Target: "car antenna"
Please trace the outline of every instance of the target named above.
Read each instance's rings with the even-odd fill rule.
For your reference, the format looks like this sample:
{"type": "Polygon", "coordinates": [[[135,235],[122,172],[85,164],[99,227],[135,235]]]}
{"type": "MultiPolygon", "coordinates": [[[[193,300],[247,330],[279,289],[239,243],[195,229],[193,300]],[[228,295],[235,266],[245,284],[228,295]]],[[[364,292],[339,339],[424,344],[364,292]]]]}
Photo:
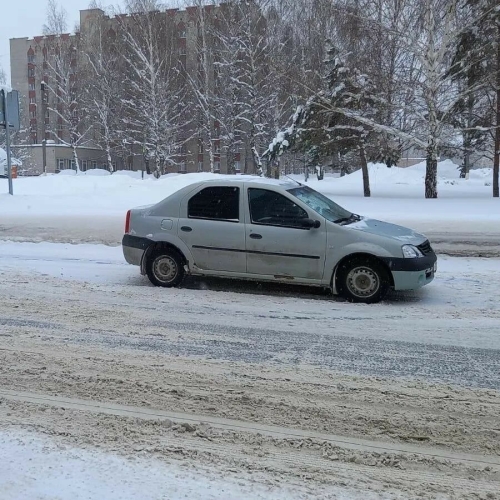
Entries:
{"type": "Polygon", "coordinates": [[[285,175],[285,177],[289,178],[291,180],[301,186],[305,186],[304,185],[295,179],[291,178],[289,175],[285,175]]]}

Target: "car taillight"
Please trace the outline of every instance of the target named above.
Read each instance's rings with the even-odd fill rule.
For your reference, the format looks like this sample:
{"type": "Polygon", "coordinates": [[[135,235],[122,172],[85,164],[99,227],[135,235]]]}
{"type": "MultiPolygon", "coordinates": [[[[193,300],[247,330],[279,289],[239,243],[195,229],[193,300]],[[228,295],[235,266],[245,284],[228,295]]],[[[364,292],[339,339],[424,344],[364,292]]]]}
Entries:
{"type": "Polygon", "coordinates": [[[126,215],[125,228],[125,234],[128,234],[130,229],[130,222],[131,210],[128,210],[126,215]]]}

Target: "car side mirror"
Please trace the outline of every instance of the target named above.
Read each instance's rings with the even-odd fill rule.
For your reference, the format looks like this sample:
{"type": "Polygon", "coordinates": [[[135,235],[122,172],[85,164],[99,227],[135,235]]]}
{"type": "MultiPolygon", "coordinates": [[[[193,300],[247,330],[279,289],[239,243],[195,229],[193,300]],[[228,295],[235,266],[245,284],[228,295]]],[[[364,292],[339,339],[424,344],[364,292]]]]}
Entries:
{"type": "Polygon", "coordinates": [[[307,218],[302,220],[301,221],[302,227],[310,229],[313,228],[318,228],[321,226],[321,222],[319,220],[309,219],[311,218],[307,218]]]}

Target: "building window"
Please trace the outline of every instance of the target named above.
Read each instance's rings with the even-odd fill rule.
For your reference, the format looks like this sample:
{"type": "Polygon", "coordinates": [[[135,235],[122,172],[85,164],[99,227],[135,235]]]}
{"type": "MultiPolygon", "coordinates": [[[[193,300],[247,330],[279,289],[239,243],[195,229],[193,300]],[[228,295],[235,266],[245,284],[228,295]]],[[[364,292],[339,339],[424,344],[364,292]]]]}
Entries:
{"type": "Polygon", "coordinates": [[[57,130],[61,132],[63,129],[63,125],[62,123],[58,123],[57,128],[57,130]]]}
{"type": "Polygon", "coordinates": [[[182,23],[181,22],[178,26],[179,34],[179,38],[186,38],[186,29],[184,24],[182,23]]]}
{"type": "Polygon", "coordinates": [[[185,173],[186,171],[186,163],[187,162],[184,161],[180,162],[179,167],[179,172],[185,173]]]}
{"type": "Polygon", "coordinates": [[[182,46],[180,47],[179,48],[179,55],[181,56],[185,56],[186,54],[186,47],[182,46]]]}
{"type": "Polygon", "coordinates": [[[198,161],[198,172],[203,172],[203,161],[198,161]]]}
{"type": "Polygon", "coordinates": [[[241,170],[241,165],[240,161],[235,161],[234,164],[234,168],[236,173],[239,173],[241,170]]]}
{"type": "Polygon", "coordinates": [[[217,173],[221,172],[220,171],[220,162],[221,161],[218,160],[214,161],[214,171],[217,173]]]}
{"type": "Polygon", "coordinates": [[[66,167],[66,163],[65,159],[58,159],[57,162],[57,168],[60,170],[64,170],[66,167]]]}
{"type": "Polygon", "coordinates": [[[96,169],[97,167],[97,162],[98,161],[94,160],[92,162],[92,169],[96,169]]]}
{"type": "Polygon", "coordinates": [[[36,104],[36,98],[34,97],[30,97],[30,104],[36,104]]]}
{"type": "Polygon", "coordinates": [[[87,160],[82,160],[81,165],[81,169],[82,171],[86,171],[88,167],[88,163],[87,160]]]}
{"type": "Polygon", "coordinates": [[[34,68],[29,68],[28,71],[28,77],[35,77],[35,72],[34,68]]]}
{"type": "Polygon", "coordinates": [[[35,63],[35,55],[33,54],[28,54],[28,63],[35,63]]]}
{"type": "Polygon", "coordinates": [[[216,141],[214,144],[214,152],[218,154],[218,152],[219,154],[221,149],[220,146],[220,141],[216,141]]]}
{"type": "Polygon", "coordinates": [[[35,83],[29,83],[29,90],[34,91],[35,89],[35,83]]]}
{"type": "Polygon", "coordinates": [[[51,111],[47,110],[45,112],[45,119],[49,119],[50,117],[50,112],[51,111]]]}
{"type": "Polygon", "coordinates": [[[31,111],[30,114],[30,118],[32,119],[36,119],[36,111],[31,111]]]}

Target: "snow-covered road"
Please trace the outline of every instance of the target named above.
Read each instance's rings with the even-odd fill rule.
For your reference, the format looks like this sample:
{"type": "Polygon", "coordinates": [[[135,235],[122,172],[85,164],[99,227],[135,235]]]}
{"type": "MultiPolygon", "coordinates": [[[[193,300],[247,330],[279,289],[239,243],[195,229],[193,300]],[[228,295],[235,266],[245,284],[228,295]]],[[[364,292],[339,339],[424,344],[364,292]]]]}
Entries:
{"type": "MultiPolygon", "coordinates": [[[[0,241],[37,242],[46,241],[60,243],[71,243],[75,244],[94,243],[116,246],[120,244],[123,235],[125,212],[114,213],[110,211],[97,216],[92,214],[61,214],[39,215],[23,213],[19,214],[9,214],[8,218],[0,219],[0,241]]],[[[403,217],[396,215],[383,214],[383,220],[410,227],[426,235],[430,240],[437,252],[453,256],[486,257],[500,257],[500,225],[490,222],[437,219],[433,220],[403,217]]]]}
{"type": "Polygon", "coordinates": [[[52,337],[66,337],[71,330],[69,342],[148,351],[174,356],[199,357],[226,361],[299,365],[304,364],[347,373],[375,376],[417,377],[436,382],[500,389],[500,329],[500,311],[497,294],[500,284],[500,262],[495,259],[479,259],[440,257],[437,279],[426,288],[414,292],[393,294],[382,304],[375,306],[351,304],[313,289],[254,284],[224,280],[188,279],[181,289],[165,290],[152,287],[147,279],[139,275],[137,268],[124,263],[120,248],[100,245],[81,245],[0,243],[0,261],[6,298],[12,305],[17,299],[30,298],[34,305],[55,300],[47,296],[47,281],[63,290],[54,307],[42,308],[43,315],[31,315],[29,309],[21,315],[14,309],[3,309],[0,325],[13,328],[29,327],[50,329],[52,337]],[[84,306],[98,318],[98,327],[63,319],[70,312],[77,317],[84,306]],[[51,278],[64,279],[57,286],[51,278]],[[49,321],[49,314],[58,319],[49,321]],[[126,328],[117,328],[122,321],[126,328]]]}
{"type": "Polygon", "coordinates": [[[0,429],[33,428],[69,446],[97,446],[119,454],[182,460],[194,467],[216,467],[228,474],[254,472],[266,483],[281,488],[307,479],[307,489],[294,491],[305,498],[335,498],[331,486],[352,488],[363,498],[369,498],[368,492],[385,488],[382,498],[408,498],[417,493],[426,498],[469,498],[473,495],[500,492],[500,449],[498,409],[500,404],[500,309],[498,299],[500,261],[496,259],[440,257],[437,278],[431,285],[415,292],[391,295],[383,303],[371,306],[351,304],[311,289],[215,280],[188,279],[180,290],[157,289],[132,266],[125,265],[119,246],[0,242],[0,429]]]}

